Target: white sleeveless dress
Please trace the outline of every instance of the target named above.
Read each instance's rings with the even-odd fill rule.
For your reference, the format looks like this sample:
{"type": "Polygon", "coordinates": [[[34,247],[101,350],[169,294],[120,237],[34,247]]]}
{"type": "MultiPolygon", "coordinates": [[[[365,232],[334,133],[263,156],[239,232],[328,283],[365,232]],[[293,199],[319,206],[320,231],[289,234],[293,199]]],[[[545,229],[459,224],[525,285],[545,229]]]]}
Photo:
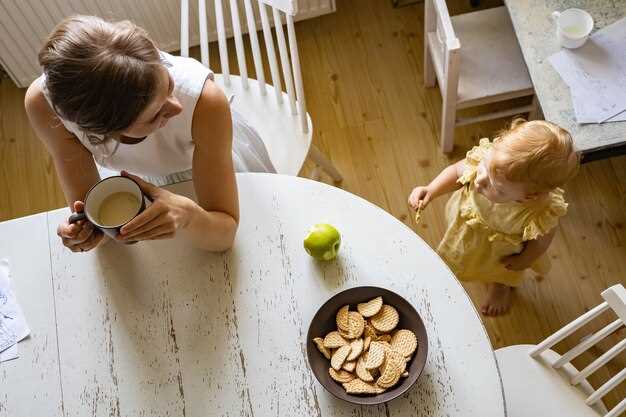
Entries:
{"type": "MultiPolygon", "coordinates": [[[[83,146],[91,152],[102,177],[117,175],[123,170],[136,174],[157,185],[164,185],[192,179],[192,159],[195,146],[192,139],[192,119],[196,104],[207,78],[213,80],[213,72],[194,59],[176,56],[161,52],[162,58],[175,83],[173,94],[182,104],[182,112],[169,120],[167,124],[153,133],[137,144],[123,144],[113,139],[94,145],[88,137],[102,137],[85,131],[72,122],[59,118],[65,128],[76,136],[83,146]]],[[[248,124],[237,110],[236,97],[230,97],[233,129],[233,161],[236,172],[275,172],[265,146],[256,130],[248,124]]],[[[44,74],[39,79],[45,95],[48,100],[44,74]]]]}

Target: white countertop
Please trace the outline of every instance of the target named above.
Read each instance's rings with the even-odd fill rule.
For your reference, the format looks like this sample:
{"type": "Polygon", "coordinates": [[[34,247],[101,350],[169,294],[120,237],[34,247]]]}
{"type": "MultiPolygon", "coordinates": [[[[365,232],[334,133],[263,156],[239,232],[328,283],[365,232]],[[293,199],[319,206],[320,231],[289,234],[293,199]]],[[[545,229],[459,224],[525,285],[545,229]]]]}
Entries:
{"type": "Polygon", "coordinates": [[[587,153],[626,144],[626,122],[581,125],[576,122],[569,89],[549,62],[547,58],[560,50],[555,34],[555,26],[550,16],[553,11],[562,11],[568,8],[583,8],[591,14],[595,23],[594,31],[600,29],[626,16],[626,0],[504,0],[509,11],[517,37],[546,120],[553,122],[570,131],[578,149],[584,153],[587,153]]]}

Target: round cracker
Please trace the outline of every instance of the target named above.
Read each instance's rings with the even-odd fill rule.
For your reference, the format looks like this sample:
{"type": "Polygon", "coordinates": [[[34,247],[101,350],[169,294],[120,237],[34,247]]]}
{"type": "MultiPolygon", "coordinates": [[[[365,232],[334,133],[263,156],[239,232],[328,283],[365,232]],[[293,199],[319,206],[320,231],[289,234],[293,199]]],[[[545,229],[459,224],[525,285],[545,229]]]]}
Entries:
{"type": "Polygon", "coordinates": [[[406,363],[402,354],[395,351],[391,350],[386,353],[386,357],[383,365],[381,368],[381,375],[375,384],[383,388],[390,388],[396,384],[406,369],[406,363]]]}
{"type": "Polygon", "coordinates": [[[349,328],[347,332],[348,338],[353,339],[359,338],[363,333],[365,325],[365,321],[363,317],[357,312],[349,312],[349,328]]]}
{"type": "Polygon", "coordinates": [[[374,380],[374,378],[368,370],[366,369],[365,364],[367,360],[368,353],[366,351],[365,353],[361,355],[357,361],[356,370],[356,374],[361,380],[365,381],[370,382],[374,380]]]}
{"type": "Polygon", "coordinates": [[[382,365],[385,358],[385,347],[381,343],[377,342],[371,342],[370,347],[368,351],[368,358],[365,364],[366,369],[372,369],[377,368],[382,365]]]}
{"type": "Polygon", "coordinates": [[[343,363],[342,369],[347,371],[350,372],[354,372],[356,367],[356,361],[347,361],[343,363]]]}
{"type": "Polygon", "coordinates": [[[367,302],[358,304],[357,307],[358,312],[364,317],[371,317],[375,315],[379,312],[383,305],[383,300],[381,296],[379,296],[367,302]]]}
{"type": "Polygon", "coordinates": [[[372,340],[376,340],[378,336],[377,332],[376,331],[369,322],[370,321],[366,321],[365,327],[364,330],[364,336],[368,337],[368,335],[371,339],[372,340]]]}
{"type": "Polygon", "coordinates": [[[343,370],[336,371],[336,370],[332,368],[333,367],[329,368],[329,373],[332,379],[340,383],[344,383],[352,381],[356,377],[351,373],[347,371],[343,370]]]}
{"type": "Polygon", "coordinates": [[[393,306],[387,305],[383,305],[379,313],[369,319],[372,325],[377,331],[384,332],[389,332],[394,329],[397,325],[399,321],[399,315],[397,311],[393,306]]]}
{"type": "Polygon", "coordinates": [[[347,344],[337,349],[334,353],[331,358],[331,365],[335,370],[339,371],[343,365],[346,359],[350,352],[351,348],[349,344],[347,344]]]}
{"type": "Polygon", "coordinates": [[[368,350],[372,339],[370,336],[366,336],[364,340],[363,351],[364,352],[368,350]]]}
{"type": "Polygon", "coordinates": [[[366,382],[357,378],[347,383],[342,384],[344,388],[348,394],[380,394],[386,390],[374,384],[366,382]]]}
{"type": "Polygon", "coordinates": [[[323,354],[326,359],[330,359],[331,357],[331,353],[328,348],[325,347],[323,343],[325,341],[321,337],[317,337],[313,339],[313,340],[317,347],[319,351],[323,354]]]}
{"type": "Polygon", "coordinates": [[[351,351],[347,359],[345,360],[349,361],[353,361],[357,359],[361,353],[362,353],[364,344],[363,339],[356,339],[350,343],[351,347],[351,351]]]}
{"type": "Polygon", "coordinates": [[[387,342],[388,343],[392,340],[392,336],[388,334],[384,334],[379,336],[378,335],[377,341],[383,342],[387,342]]]}
{"type": "Polygon", "coordinates": [[[401,329],[396,332],[393,336],[390,343],[392,348],[393,349],[401,353],[404,357],[408,357],[412,355],[415,351],[417,347],[417,338],[415,334],[411,331],[406,329],[401,329]]]}
{"type": "Polygon", "coordinates": [[[344,305],[346,306],[341,307],[337,313],[336,318],[336,325],[338,329],[339,330],[343,330],[341,331],[348,332],[349,330],[349,305],[344,305]]]}
{"type": "Polygon", "coordinates": [[[332,331],[325,336],[323,343],[324,347],[329,348],[338,348],[348,344],[348,342],[336,331],[332,331]]]}

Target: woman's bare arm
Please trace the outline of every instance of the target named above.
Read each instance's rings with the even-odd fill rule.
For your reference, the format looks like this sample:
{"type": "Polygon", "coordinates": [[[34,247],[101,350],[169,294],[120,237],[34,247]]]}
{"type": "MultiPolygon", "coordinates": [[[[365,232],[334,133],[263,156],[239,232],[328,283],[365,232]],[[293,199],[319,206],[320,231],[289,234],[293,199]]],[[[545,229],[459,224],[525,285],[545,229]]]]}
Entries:
{"type": "Polygon", "coordinates": [[[185,232],[200,246],[210,250],[224,250],[232,247],[239,220],[239,211],[237,187],[232,158],[232,122],[229,103],[221,90],[211,81],[207,80],[195,110],[192,129],[195,146],[193,161],[194,185],[198,201],[189,225],[185,228],[185,232]]]}
{"type": "Polygon", "coordinates": [[[43,142],[52,158],[60,182],[69,207],[74,211],[74,201],[82,201],[90,188],[99,181],[99,175],[91,154],[78,140],[73,134],[68,131],[58,119],[45,98],[38,81],[34,81],[27,91],[25,98],[25,108],[32,126],[39,139],[43,142]]]}
{"type": "MultiPolygon", "coordinates": [[[[44,144],[52,158],[55,168],[69,208],[73,211],[82,210],[84,197],[88,191],[100,178],[91,154],[78,140],[75,136],[66,129],[58,119],[45,98],[41,89],[39,81],[35,80],[30,86],[25,97],[25,109],[35,133],[44,144]]],[[[75,252],[91,250],[103,240],[103,234],[86,221],[70,224],[66,221],[58,226],[57,233],[67,247],[75,252]]]]}

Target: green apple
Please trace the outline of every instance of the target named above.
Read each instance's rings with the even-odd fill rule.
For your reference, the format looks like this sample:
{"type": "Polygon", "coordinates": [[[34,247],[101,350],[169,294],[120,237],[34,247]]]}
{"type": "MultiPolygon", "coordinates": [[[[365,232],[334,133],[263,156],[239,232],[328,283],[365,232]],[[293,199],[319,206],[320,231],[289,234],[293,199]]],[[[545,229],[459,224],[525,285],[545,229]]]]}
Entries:
{"type": "Polygon", "coordinates": [[[341,237],[336,228],[328,224],[316,224],[310,228],[308,235],[304,238],[304,247],[309,255],[318,260],[328,261],[334,259],[337,255],[341,242],[341,237]]]}

